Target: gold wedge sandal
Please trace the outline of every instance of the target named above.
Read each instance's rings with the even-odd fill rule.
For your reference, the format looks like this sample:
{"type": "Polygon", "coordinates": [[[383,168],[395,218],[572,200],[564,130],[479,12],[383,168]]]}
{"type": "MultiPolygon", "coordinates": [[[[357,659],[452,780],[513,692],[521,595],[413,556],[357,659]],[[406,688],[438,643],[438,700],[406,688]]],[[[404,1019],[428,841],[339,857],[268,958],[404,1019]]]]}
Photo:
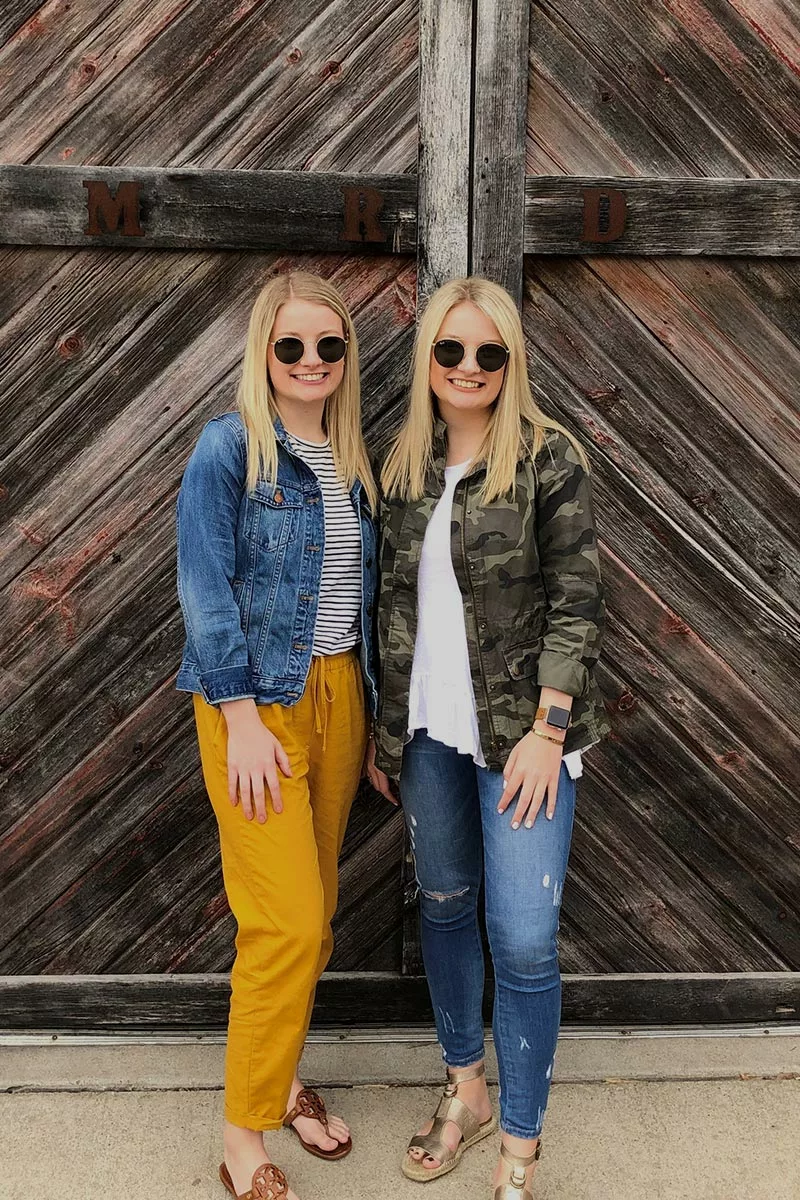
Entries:
{"type": "Polygon", "coordinates": [[[509,1181],[496,1187],[494,1194],[494,1200],[533,1200],[532,1192],[526,1187],[526,1169],[539,1160],[542,1148],[540,1140],[535,1151],[526,1157],[514,1155],[501,1143],[501,1155],[512,1167],[511,1176],[509,1181]]]}
{"type": "Polygon", "coordinates": [[[464,1152],[469,1148],[496,1131],[497,1121],[493,1114],[485,1123],[480,1123],[475,1115],[457,1095],[459,1084],[475,1079],[485,1074],[485,1066],[481,1064],[455,1079],[448,1075],[448,1081],[434,1116],[432,1130],[427,1134],[414,1135],[408,1144],[406,1157],[400,1167],[407,1178],[419,1182],[427,1182],[447,1174],[457,1166],[464,1152]],[[451,1149],[444,1141],[442,1135],[447,1122],[453,1122],[461,1132],[461,1140],[455,1149],[451,1149]],[[429,1156],[438,1160],[440,1165],[434,1168],[425,1168],[422,1160],[418,1161],[408,1156],[408,1151],[415,1148],[421,1149],[429,1156]]]}

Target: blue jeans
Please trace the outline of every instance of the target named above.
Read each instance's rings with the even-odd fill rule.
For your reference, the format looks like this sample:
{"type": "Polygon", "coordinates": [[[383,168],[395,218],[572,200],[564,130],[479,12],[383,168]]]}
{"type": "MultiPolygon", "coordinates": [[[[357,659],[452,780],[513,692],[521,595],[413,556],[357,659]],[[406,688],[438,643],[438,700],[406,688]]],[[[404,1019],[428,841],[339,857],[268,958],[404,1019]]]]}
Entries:
{"type": "Polygon", "coordinates": [[[501,1127],[508,1134],[529,1139],[540,1135],[549,1092],[560,1019],[561,987],[557,946],[558,917],[569,852],[575,804],[575,784],[562,764],[554,818],[548,821],[542,806],[532,829],[510,829],[515,802],[501,815],[496,811],[504,786],[502,773],[476,766],[470,757],[429,738],[421,729],[405,747],[400,780],[401,799],[415,859],[420,898],[422,950],[444,1061],[452,1067],[469,1066],[484,1057],[482,1006],[484,959],[476,909],[480,884],[484,878],[487,929],[495,976],[493,1032],[500,1074],[501,1127]]]}

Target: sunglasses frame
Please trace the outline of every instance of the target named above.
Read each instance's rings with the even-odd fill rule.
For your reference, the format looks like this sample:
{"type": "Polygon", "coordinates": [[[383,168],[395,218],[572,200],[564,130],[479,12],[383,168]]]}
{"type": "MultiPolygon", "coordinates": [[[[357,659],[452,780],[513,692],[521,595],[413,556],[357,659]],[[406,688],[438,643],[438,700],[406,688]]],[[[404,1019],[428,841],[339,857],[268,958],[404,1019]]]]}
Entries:
{"type": "MultiPolygon", "coordinates": [[[[349,343],[350,337],[330,334],[326,334],[316,339],[315,348],[320,359],[328,365],[332,365],[345,359],[349,343]],[[341,358],[330,360],[323,359],[319,354],[318,345],[327,338],[334,338],[345,343],[345,351],[341,358]]],[[[299,358],[291,362],[284,363],[279,357],[278,360],[283,365],[295,365],[302,360],[307,344],[304,340],[294,335],[285,335],[282,337],[268,342],[268,346],[275,347],[279,342],[286,341],[290,341],[302,342],[303,346],[303,350],[299,358]]]]}
{"type": "MultiPolygon", "coordinates": [[[[485,342],[475,347],[475,353],[476,361],[480,369],[490,374],[493,374],[507,366],[510,356],[510,350],[497,342],[485,342]],[[505,350],[506,356],[505,361],[498,367],[492,370],[486,368],[481,365],[477,358],[478,352],[485,346],[499,347],[505,350]]],[[[461,364],[467,352],[467,345],[457,338],[438,338],[432,343],[432,347],[435,357],[435,350],[436,346],[444,342],[455,342],[461,345],[463,350],[462,356],[456,363],[447,365],[440,363],[437,357],[436,362],[447,369],[453,369],[461,364]]]]}

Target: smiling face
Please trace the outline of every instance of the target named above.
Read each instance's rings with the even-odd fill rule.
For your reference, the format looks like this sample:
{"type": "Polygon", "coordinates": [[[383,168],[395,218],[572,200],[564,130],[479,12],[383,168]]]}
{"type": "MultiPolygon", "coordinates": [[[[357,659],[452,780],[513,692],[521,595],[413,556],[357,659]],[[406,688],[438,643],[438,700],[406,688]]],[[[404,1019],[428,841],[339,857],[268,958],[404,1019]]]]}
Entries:
{"type": "Polygon", "coordinates": [[[267,368],[278,406],[282,412],[301,406],[315,405],[321,407],[341,383],[344,375],[345,358],[333,363],[323,362],[317,351],[317,343],[325,336],[346,337],[342,319],[327,305],[291,298],[278,309],[270,336],[270,344],[285,337],[296,337],[304,343],[303,355],[297,363],[286,364],[278,361],[273,343],[267,348],[267,368]]]}
{"type": "Polygon", "coordinates": [[[470,301],[463,301],[449,310],[436,335],[436,341],[443,339],[455,339],[465,346],[465,356],[455,367],[444,367],[437,362],[431,348],[430,365],[431,388],[438,401],[441,416],[446,422],[460,415],[486,413],[495,403],[502,387],[507,367],[491,372],[483,371],[476,361],[476,350],[484,343],[504,344],[495,323],[470,301]]]}

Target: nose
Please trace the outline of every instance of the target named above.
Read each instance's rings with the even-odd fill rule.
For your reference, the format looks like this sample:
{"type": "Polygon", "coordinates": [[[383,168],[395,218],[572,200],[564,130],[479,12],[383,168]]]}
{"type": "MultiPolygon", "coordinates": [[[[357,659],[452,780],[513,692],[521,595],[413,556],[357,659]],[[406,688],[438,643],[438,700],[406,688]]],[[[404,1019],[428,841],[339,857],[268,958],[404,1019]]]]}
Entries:
{"type": "Polygon", "coordinates": [[[323,361],[318,353],[316,340],[304,342],[304,349],[303,356],[299,365],[304,368],[310,371],[315,371],[324,365],[323,361]]]}
{"type": "Polygon", "coordinates": [[[462,373],[468,375],[480,374],[481,370],[476,358],[476,348],[466,348],[464,357],[456,369],[462,373]]]}

